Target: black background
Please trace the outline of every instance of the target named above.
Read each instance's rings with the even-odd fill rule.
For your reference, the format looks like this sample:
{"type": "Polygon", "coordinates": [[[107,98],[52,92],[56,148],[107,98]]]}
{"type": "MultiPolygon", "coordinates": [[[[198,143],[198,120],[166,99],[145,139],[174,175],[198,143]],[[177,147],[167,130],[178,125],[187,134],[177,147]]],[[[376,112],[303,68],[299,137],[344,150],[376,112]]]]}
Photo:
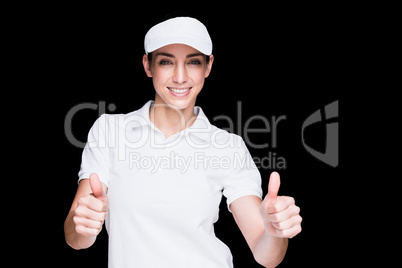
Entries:
{"type": "MultiPolygon", "coordinates": [[[[269,174],[274,170],[280,173],[282,182],[280,194],[294,197],[303,217],[302,233],[290,240],[288,252],[280,267],[327,267],[340,263],[349,258],[346,247],[338,248],[343,238],[342,224],[343,207],[339,204],[351,194],[342,184],[344,174],[350,163],[346,149],[347,112],[350,100],[347,95],[354,88],[350,81],[354,70],[353,43],[356,29],[345,22],[349,20],[349,12],[329,7],[292,6],[279,9],[265,5],[248,7],[235,5],[218,8],[171,7],[158,10],[150,6],[117,7],[103,6],[60,6],[47,7],[50,11],[34,17],[35,25],[26,24],[27,37],[32,49],[26,68],[33,70],[32,81],[47,94],[31,94],[38,98],[35,114],[43,126],[42,139],[36,146],[49,156],[43,165],[48,169],[37,168],[46,179],[42,189],[50,186],[56,188],[58,193],[46,194],[40,210],[49,220],[41,224],[47,231],[37,231],[37,238],[52,241],[36,255],[40,263],[56,266],[64,264],[68,267],[107,267],[107,234],[104,229],[91,249],[76,251],[72,249],[64,242],[63,224],[76,190],[82,150],[69,143],[64,130],[65,117],[70,109],[81,103],[114,104],[117,109],[111,113],[127,113],[140,108],[147,101],[155,97],[151,81],[145,74],[141,63],[143,52],[143,38],[149,28],[163,19],[166,14],[174,11],[185,10],[203,22],[207,27],[213,41],[215,60],[211,74],[197,100],[197,105],[202,107],[212,124],[224,128],[229,126],[223,121],[213,121],[214,116],[225,115],[237,120],[237,102],[241,102],[243,127],[246,120],[255,114],[263,115],[271,121],[271,116],[287,116],[277,127],[277,148],[271,148],[271,133],[249,134],[254,143],[269,143],[270,147],[265,149],[248,148],[253,156],[264,157],[270,152],[286,159],[286,169],[260,168],[264,197],[267,192],[269,174]],[[340,152],[339,167],[333,168],[316,159],[304,149],[301,139],[301,126],[308,115],[339,99],[339,122],[340,152]]],[[[215,233],[232,251],[235,267],[259,267],[227,208],[224,198],[221,204],[219,221],[215,225],[215,233]]],[[[72,132],[78,140],[85,141],[88,132],[100,112],[88,109],[77,113],[72,120],[72,132]]],[[[325,151],[325,124],[316,124],[305,131],[306,141],[311,147],[325,151]]],[[[250,127],[262,127],[261,121],[255,121],[250,127]]]]}

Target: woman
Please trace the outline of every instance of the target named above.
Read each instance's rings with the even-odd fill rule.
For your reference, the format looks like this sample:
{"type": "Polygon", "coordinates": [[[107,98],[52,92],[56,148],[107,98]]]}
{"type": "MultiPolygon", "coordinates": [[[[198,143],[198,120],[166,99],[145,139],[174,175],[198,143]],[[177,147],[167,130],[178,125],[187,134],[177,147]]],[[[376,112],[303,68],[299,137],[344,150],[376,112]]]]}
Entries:
{"type": "Polygon", "coordinates": [[[227,199],[227,203],[257,262],[266,267],[276,267],[282,260],[286,252],[289,238],[293,237],[301,231],[301,218],[293,197],[277,196],[280,183],[279,175],[275,171],[271,174],[267,195],[262,201],[261,178],[241,137],[219,129],[211,125],[200,107],[195,106],[196,99],[211,71],[214,60],[212,53],[212,42],[204,25],[196,19],[185,17],[177,17],[153,26],[145,36],[145,53],[142,63],[147,76],[151,77],[156,92],[154,101],[149,101],[141,109],[125,115],[102,115],[91,128],[83,155],[77,192],[65,222],[65,237],[68,244],[75,249],[89,248],[95,241],[105,220],[109,238],[109,267],[233,267],[231,251],[214,234],[213,225],[218,219],[219,205],[223,194],[227,199]]]}

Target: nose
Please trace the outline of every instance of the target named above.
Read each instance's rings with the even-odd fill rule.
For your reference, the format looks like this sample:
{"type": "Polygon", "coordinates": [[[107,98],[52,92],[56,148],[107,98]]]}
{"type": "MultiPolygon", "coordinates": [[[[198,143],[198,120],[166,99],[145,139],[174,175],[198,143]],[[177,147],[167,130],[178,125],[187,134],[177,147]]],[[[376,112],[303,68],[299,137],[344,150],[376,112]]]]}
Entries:
{"type": "Polygon", "coordinates": [[[186,82],[187,82],[188,79],[186,67],[185,68],[184,64],[177,64],[175,68],[173,77],[173,81],[177,83],[182,84],[186,82]]]}

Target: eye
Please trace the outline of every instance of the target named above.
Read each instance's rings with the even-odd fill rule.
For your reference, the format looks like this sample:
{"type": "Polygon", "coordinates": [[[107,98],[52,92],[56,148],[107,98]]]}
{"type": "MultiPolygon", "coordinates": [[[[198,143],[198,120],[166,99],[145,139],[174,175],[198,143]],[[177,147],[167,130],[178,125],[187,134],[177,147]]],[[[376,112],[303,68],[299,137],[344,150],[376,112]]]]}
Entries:
{"type": "Polygon", "coordinates": [[[195,60],[191,60],[190,59],[189,64],[196,65],[200,65],[201,63],[201,61],[197,59],[193,59],[195,60]]]}
{"type": "Polygon", "coordinates": [[[171,61],[167,60],[161,60],[159,64],[162,65],[170,65],[171,63],[171,61]]]}

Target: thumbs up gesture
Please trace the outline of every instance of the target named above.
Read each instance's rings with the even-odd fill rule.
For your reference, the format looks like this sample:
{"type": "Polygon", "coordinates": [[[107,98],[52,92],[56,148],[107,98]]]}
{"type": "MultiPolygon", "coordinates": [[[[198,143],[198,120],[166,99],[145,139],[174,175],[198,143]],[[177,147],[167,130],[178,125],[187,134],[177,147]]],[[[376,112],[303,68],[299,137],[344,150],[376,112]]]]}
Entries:
{"type": "Polygon", "coordinates": [[[278,193],[280,185],[280,175],[276,172],[271,173],[271,174],[268,186],[268,192],[260,207],[260,213],[264,221],[265,228],[267,232],[276,237],[287,238],[292,238],[301,232],[301,224],[302,218],[299,214],[301,209],[297,206],[296,207],[294,198],[286,196],[278,196],[278,193]]]}
{"type": "Polygon", "coordinates": [[[92,192],[91,194],[83,195],[78,201],[78,205],[75,210],[73,220],[75,224],[75,228],[76,232],[82,235],[87,236],[95,236],[99,234],[102,228],[103,223],[106,217],[108,209],[108,199],[106,194],[103,189],[103,186],[96,173],[91,173],[89,180],[89,184],[92,192]]]}

